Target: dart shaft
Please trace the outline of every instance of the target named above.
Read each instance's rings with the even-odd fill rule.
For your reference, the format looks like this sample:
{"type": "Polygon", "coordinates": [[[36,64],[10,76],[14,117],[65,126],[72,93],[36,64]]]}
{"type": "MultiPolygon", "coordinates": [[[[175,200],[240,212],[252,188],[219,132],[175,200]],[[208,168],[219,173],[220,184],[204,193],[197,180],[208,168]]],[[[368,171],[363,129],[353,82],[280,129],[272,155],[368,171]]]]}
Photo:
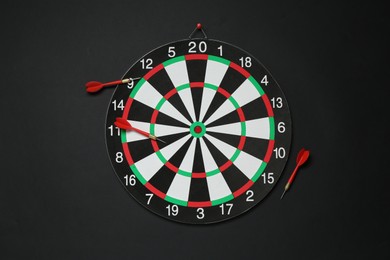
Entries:
{"type": "Polygon", "coordinates": [[[128,79],[124,79],[110,82],[102,84],[104,85],[102,86],[110,86],[114,85],[123,84],[130,82],[130,81],[129,77],[128,79]]]}
{"type": "Polygon", "coordinates": [[[297,165],[294,170],[289,179],[286,185],[286,186],[291,184],[293,181],[295,177],[298,170],[299,166],[297,165]]]}
{"type": "Polygon", "coordinates": [[[153,139],[150,134],[142,130],[137,128],[131,127],[131,130],[133,130],[139,133],[140,134],[145,136],[146,137],[153,139]]]}

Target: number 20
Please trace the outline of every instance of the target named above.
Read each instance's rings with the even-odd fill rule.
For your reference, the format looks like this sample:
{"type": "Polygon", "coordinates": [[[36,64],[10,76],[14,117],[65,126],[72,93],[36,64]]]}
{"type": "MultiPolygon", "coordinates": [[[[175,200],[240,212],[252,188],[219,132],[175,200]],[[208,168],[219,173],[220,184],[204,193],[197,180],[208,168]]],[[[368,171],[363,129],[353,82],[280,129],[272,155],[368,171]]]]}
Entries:
{"type": "MultiPolygon", "coordinates": [[[[199,52],[203,53],[207,51],[207,46],[206,42],[202,41],[200,43],[199,41],[198,48],[199,52]]],[[[195,53],[197,52],[196,48],[197,46],[196,42],[192,41],[190,43],[189,41],[188,47],[189,45],[189,49],[188,52],[191,53],[195,53]]]]}

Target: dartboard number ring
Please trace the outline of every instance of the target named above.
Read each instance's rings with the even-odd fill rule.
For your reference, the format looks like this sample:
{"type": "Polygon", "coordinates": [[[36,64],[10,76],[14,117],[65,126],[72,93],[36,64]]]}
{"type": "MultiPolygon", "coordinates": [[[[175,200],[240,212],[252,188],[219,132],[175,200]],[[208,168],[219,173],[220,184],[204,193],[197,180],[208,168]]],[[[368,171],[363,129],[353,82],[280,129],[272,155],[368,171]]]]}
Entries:
{"type": "Polygon", "coordinates": [[[168,219],[184,223],[201,224],[220,222],[239,215],[259,203],[274,187],[283,170],[289,154],[291,138],[291,120],[288,105],[284,95],[279,86],[268,71],[253,56],[241,49],[225,42],[207,39],[188,39],[167,44],[156,49],[145,55],[128,70],[123,78],[140,78],[130,87],[119,85],[113,95],[108,110],[106,124],[106,141],[108,151],[114,170],[128,192],[141,204],[153,212],[168,219]],[[118,129],[113,123],[117,117],[126,119],[133,126],[161,139],[162,141],[151,139],[135,131],[118,129]]]}

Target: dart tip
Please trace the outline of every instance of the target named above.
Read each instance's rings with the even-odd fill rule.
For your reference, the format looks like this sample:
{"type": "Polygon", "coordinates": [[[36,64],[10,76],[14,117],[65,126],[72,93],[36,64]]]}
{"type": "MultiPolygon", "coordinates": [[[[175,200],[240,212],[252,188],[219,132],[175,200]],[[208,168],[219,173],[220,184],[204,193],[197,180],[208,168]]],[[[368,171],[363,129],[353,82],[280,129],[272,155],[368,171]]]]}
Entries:
{"type": "Polygon", "coordinates": [[[159,138],[156,138],[157,140],[161,142],[166,144],[166,142],[159,138]]]}
{"type": "Polygon", "coordinates": [[[280,196],[280,200],[282,200],[287,190],[288,189],[285,189],[281,197],[280,196]]]}

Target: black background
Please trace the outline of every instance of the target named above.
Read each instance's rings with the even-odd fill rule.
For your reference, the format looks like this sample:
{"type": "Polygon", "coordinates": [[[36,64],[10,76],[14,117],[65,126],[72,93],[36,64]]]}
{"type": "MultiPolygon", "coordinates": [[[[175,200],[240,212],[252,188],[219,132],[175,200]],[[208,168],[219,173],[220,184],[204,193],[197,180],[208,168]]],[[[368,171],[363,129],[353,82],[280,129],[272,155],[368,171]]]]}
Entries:
{"type": "Polygon", "coordinates": [[[390,20],[386,8],[371,1],[362,4],[355,1],[259,1],[239,1],[115,1],[75,2],[32,1],[24,4],[3,1],[1,5],[1,20],[0,158],[0,259],[153,259],[159,258],[182,259],[231,259],[235,257],[243,259],[369,259],[388,259],[390,255],[390,230],[388,150],[388,90],[390,20]],[[188,37],[197,22],[202,22],[209,38],[222,40],[239,46],[258,58],[271,72],[282,88],[289,102],[293,123],[293,138],[291,158],[280,181],[265,200],[249,212],[235,219],[215,225],[197,226],[174,223],[148,212],[126,193],[114,174],[107,155],[104,137],[105,116],[112,90],[105,90],[94,96],[85,94],[84,83],[91,80],[108,81],[119,79],[139,57],[160,45],[188,37]],[[310,162],[299,173],[290,191],[283,200],[278,200],[294,164],[296,154],[302,146],[311,150],[310,162]]]}

